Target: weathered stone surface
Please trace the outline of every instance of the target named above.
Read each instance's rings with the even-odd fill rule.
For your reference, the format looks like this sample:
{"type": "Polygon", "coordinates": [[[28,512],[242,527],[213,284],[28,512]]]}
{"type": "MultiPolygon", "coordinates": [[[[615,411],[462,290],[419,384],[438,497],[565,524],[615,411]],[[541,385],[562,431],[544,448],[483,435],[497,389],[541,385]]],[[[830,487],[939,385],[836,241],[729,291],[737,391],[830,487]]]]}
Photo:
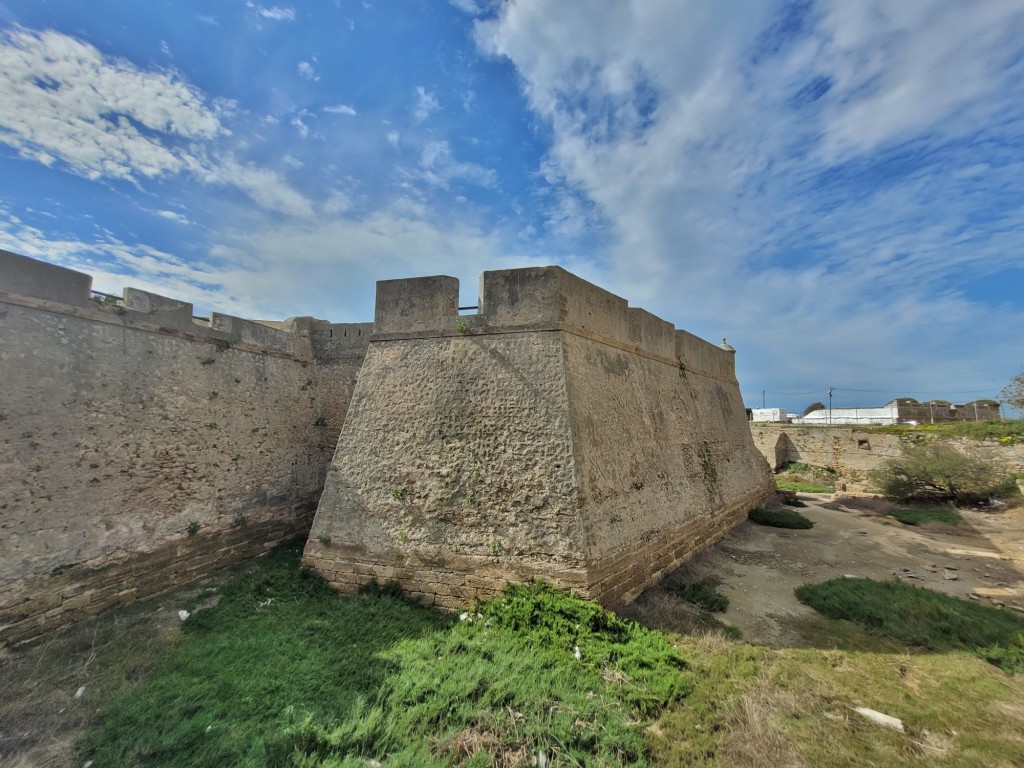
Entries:
{"type": "Polygon", "coordinates": [[[695,337],[556,267],[484,273],[479,314],[470,316],[416,315],[433,320],[417,326],[388,318],[397,308],[391,296],[415,296],[422,286],[388,281],[386,305],[378,305],[376,330],[362,368],[306,550],[305,562],[342,590],[372,579],[399,581],[410,593],[430,595],[433,603],[449,607],[496,595],[507,581],[542,577],[613,605],[628,601],[662,574],[716,540],[772,491],[771,475],[752,443],[734,373],[733,355],[695,337]]]}
{"type": "Polygon", "coordinates": [[[307,532],[371,330],[371,324],[337,325],[305,318],[284,322],[281,330],[218,315],[213,328],[193,323],[190,304],[128,288],[124,306],[107,306],[88,300],[89,277],[20,257],[0,259],[0,619],[0,640],[22,639],[126,599],[156,591],[260,552],[282,539],[307,532]]]}

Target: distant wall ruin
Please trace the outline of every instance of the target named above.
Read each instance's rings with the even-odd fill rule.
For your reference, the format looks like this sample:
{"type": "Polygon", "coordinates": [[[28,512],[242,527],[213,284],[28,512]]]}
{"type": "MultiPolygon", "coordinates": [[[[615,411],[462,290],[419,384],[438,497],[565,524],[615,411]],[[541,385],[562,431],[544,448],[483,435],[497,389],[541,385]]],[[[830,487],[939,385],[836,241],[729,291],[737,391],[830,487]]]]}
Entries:
{"type": "MultiPolygon", "coordinates": [[[[867,472],[877,469],[887,460],[901,457],[905,445],[914,443],[915,434],[903,435],[861,430],[854,427],[842,427],[751,424],[750,428],[755,445],[775,472],[790,462],[801,462],[814,466],[834,469],[843,479],[863,488],[867,472]]],[[[1005,467],[1008,472],[1024,472],[1024,444],[1016,443],[1001,445],[996,441],[934,435],[929,435],[929,439],[939,441],[964,453],[983,458],[995,465],[1005,467]]]]}
{"type": "Polygon", "coordinates": [[[117,303],[92,300],[90,276],[0,250],[0,641],[19,642],[111,606],[151,594],[266,550],[279,541],[308,530],[373,324],[334,325],[304,317],[283,322],[281,330],[217,313],[204,323],[193,322],[191,304],[128,288],[117,303]]]}
{"type": "Polygon", "coordinates": [[[541,577],[612,606],[626,602],[664,574],[718,539],[774,490],[769,470],[753,445],[734,372],[734,352],[713,346],[557,267],[483,273],[478,314],[458,315],[458,280],[442,277],[378,282],[375,327],[305,552],[304,561],[339,589],[350,590],[370,580],[397,580],[406,591],[430,603],[452,608],[495,595],[507,581],[541,577]]]}

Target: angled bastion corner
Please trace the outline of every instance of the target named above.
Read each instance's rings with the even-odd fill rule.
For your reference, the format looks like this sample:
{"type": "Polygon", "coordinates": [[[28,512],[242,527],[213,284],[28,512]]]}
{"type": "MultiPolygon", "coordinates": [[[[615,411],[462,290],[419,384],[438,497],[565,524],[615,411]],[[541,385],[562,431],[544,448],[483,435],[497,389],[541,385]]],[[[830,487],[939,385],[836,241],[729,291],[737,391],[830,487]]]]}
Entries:
{"type": "Polygon", "coordinates": [[[541,577],[614,606],[628,601],[661,576],[719,538],[773,491],[772,477],[751,438],[735,375],[734,354],[707,342],[556,266],[483,272],[477,313],[459,315],[458,280],[443,276],[378,282],[374,330],[304,554],[304,562],[342,591],[370,580],[397,581],[408,593],[449,609],[497,594],[506,582],[541,577]]]}

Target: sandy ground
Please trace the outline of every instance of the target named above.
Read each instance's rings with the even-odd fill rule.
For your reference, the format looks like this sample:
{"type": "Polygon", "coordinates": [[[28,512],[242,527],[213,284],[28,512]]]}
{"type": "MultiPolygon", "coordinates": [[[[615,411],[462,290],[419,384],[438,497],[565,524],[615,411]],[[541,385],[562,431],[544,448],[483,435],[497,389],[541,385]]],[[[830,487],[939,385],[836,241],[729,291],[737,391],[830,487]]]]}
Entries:
{"type": "Polygon", "coordinates": [[[747,642],[773,646],[800,645],[795,619],[815,615],[813,610],[796,601],[793,589],[801,584],[851,575],[881,580],[895,578],[956,596],[1024,612],[1024,510],[1014,509],[1000,512],[962,511],[963,520],[957,527],[931,523],[921,527],[907,526],[881,513],[893,505],[879,500],[800,494],[807,507],[798,510],[816,524],[809,530],[777,529],[744,522],[718,544],[688,563],[679,577],[712,577],[720,582],[718,589],[730,599],[729,609],[720,618],[741,630],[747,642]]]}
{"type": "MultiPolygon", "coordinates": [[[[742,523],[731,534],[666,580],[711,576],[731,602],[721,620],[740,629],[746,642],[774,646],[801,645],[800,621],[815,613],[796,601],[793,590],[800,584],[851,575],[882,579],[899,578],[957,596],[1024,611],[1024,509],[995,512],[965,511],[963,522],[955,528],[935,523],[915,529],[880,514],[891,505],[872,500],[801,494],[808,506],[800,510],[816,524],[810,530],[787,530],[742,523]]],[[[94,718],[96,710],[120,689],[144,677],[155,662],[179,636],[177,612],[204,588],[215,587],[224,574],[86,621],[34,645],[14,650],[0,649],[0,766],[76,766],[72,744],[94,718]]],[[[625,613],[665,629],[673,629],[672,612],[687,604],[666,595],[664,585],[648,591],[625,613]]]]}

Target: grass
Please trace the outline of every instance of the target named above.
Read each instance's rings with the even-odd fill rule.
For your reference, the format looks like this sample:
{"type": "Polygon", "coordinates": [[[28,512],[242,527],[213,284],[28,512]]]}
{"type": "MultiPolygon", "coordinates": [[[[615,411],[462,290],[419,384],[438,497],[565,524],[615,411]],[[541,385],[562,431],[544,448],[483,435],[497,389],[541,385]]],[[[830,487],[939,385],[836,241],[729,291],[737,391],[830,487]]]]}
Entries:
{"type": "Polygon", "coordinates": [[[394,766],[525,764],[542,752],[550,765],[647,765],[648,746],[641,727],[688,693],[694,684],[681,654],[661,635],[542,583],[509,587],[501,598],[464,615],[464,622],[399,598],[388,588],[372,589],[355,596],[341,596],[297,566],[301,544],[273,551],[257,571],[239,576],[223,586],[217,607],[197,612],[180,627],[184,636],[138,687],[101,708],[98,724],[80,742],[81,757],[100,766],[362,766],[373,759],[394,766]]]}
{"type": "Polygon", "coordinates": [[[830,619],[852,621],[871,632],[914,648],[936,651],[966,650],[974,652],[1009,672],[1024,671],[1024,618],[1007,611],[956,598],[931,590],[897,581],[840,578],[816,584],[802,585],[795,590],[797,598],[830,619]]]}
{"type": "Polygon", "coordinates": [[[792,529],[809,529],[813,527],[813,522],[798,512],[790,510],[769,510],[761,508],[755,508],[748,513],[748,519],[757,524],[772,527],[792,529]]]}
{"type": "Polygon", "coordinates": [[[801,493],[833,493],[835,487],[818,483],[776,479],[776,484],[777,488],[801,493]]]}
{"type": "Polygon", "coordinates": [[[863,426],[857,427],[858,431],[905,435],[964,437],[984,439],[996,439],[1007,438],[1011,441],[1024,440],[1024,419],[1002,421],[956,422],[937,424],[863,426]]]}
{"type": "Polygon", "coordinates": [[[890,510],[886,514],[895,518],[905,525],[918,526],[931,522],[937,522],[949,525],[957,525],[961,519],[959,512],[951,507],[901,507],[890,510]]]}
{"type": "Polygon", "coordinates": [[[729,604],[729,599],[715,589],[715,583],[707,578],[702,580],[675,584],[668,587],[669,591],[678,597],[707,611],[714,612],[725,612],[729,604]]]}

